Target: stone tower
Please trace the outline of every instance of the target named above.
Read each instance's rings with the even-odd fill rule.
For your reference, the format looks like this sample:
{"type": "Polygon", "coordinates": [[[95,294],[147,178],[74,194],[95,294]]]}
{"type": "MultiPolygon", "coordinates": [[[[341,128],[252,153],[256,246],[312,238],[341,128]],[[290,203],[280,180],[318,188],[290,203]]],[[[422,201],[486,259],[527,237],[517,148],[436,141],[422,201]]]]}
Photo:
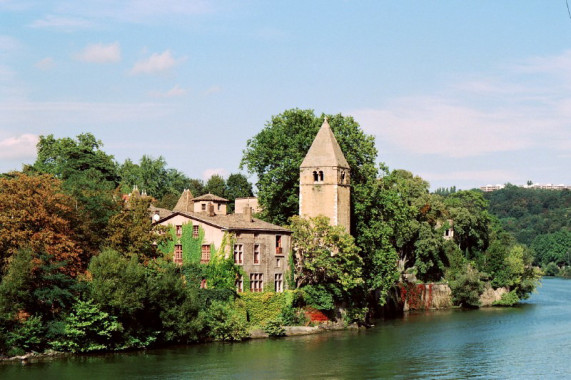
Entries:
{"type": "Polygon", "coordinates": [[[350,168],[326,118],[323,123],[312,144],[300,167],[300,217],[314,217],[320,215],[329,216],[331,225],[341,225],[350,233],[350,168]]]}

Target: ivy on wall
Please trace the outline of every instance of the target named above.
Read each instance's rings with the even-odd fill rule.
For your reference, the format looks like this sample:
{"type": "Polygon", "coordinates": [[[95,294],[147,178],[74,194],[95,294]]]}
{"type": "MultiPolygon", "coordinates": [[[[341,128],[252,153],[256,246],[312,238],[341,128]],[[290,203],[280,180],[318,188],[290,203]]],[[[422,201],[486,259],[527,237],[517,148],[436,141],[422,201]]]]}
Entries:
{"type": "Polygon", "coordinates": [[[158,247],[157,249],[165,255],[170,255],[172,260],[172,256],[174,253],[174,249],[176,242],[176,234],[175,227],[171,225],[169,225],[169,229],[166,233],[168,238],[163,241],[158,247]]]}
{"type": "Polygon", "coordinates": [[[180,240],[182,247],[183,260],[183,264],[194,263],[200,263],[201,258],[202,242],[203,242],[205,233],[203,228],[199,226],[198,236],[195,239],[193,236],[193,226],[192,222],[182,225],[182,234],[180,240]]]}
{"type": "Polygon", "coordinates": [[[264,326],[269,321],[278,319],[282,313],[282,311],[286,306],[290,306],[294,298],[293,295],[293,291],[287,291],[280,293],[269,292],[259,293],[255,293],[249,292],[240,294],[240,298],[244,303],[250,324],[256,326],[264,326]]]}

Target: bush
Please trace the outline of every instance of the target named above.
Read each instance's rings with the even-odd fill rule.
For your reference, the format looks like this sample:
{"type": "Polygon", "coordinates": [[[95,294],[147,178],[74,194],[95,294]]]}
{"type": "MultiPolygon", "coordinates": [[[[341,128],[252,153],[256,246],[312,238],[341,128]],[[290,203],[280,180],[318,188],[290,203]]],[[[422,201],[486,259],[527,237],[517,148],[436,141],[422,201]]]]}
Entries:
{"type": "Polygon", "coordinates": [[[324,311],[332,311],[335,306],[335,297],[337,293],[335,288],[331,286],[327,287],[324,285],[310,285],[303,288],[305,299],[307,304],[314,307],[319,310],[324,311]]]}
{"type": "Polygon", "coordinates": [[[41,317],[37,316],[32,316],[21,323],[13,330],[7,333],[7,346],[11,348],[8,350],[9,355],[20,355],[26,352],[35,351],[42,351],[45,344],[44,340],[45,332],[41,317]]]}
{"type": "Polygon", "coordinates": [[[281,337],[286,335],[286,333],[284,328],[279,320],[272,320],[267,322],[265,326],[263,327],[263,331],[269,335],[271,337],[281,337]]]}
{"type": "Polygon", "coordinates": [[[453,298],[453,303],[465,307],[473,308],[480,306],[479,298],[484,290],[484,284],[481,280],[481,273],[469,264],[468,264],[465,271],[462,273],[458,273],[454,279],[449,282],[453,298]]]}
{"type": "Polygon", "coordinates": [[[229,304],[218,301],[214,301],[204,314],[202,315],[210,336],[213,340],[228,341],[240,341],[248,336],[246,325],[246,322],[236,309],[232,308],[229,304]]]}
{"type": "Polygon", "coordinates": [[[552,262],[548,263],[543,269],[545,276],[555,276],[559,275],[560,270],[556,263],[552,262]]]}
{"type": "Polygon", "coordinates": [[[66,318],[63,338],[52,343],[53,349],[75,352],[85,352],[98,351],[112,348],[115,336],[122,331],[122,327],[115,317],[103,312],[90,300],[88,301],[78,301],[75,305],[71,314],[66,318]]]}
{"type": "Polygon", "coordinates": [[[494,306],[512,306],[518,303],[519,303],[520,300],[515,290],[503,294],[500,300],[493,303],[494,306]]]}

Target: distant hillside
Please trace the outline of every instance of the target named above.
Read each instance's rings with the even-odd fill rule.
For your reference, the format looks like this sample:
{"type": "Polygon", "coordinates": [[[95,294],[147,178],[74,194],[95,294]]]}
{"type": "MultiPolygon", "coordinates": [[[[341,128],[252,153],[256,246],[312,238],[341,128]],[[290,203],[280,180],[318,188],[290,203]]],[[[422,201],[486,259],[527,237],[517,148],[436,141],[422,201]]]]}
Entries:
{"type": "Polygon", "coordinates": [[[566,230],[571,232],[571,190],[553,190],[527,189],[508,184],[504,189],[491,192],[484,193],[484,197],[490,202],[489,211],[499,219],[503,228],[513,233],[519,242],[530,246],[537,236],[566,230]]]}

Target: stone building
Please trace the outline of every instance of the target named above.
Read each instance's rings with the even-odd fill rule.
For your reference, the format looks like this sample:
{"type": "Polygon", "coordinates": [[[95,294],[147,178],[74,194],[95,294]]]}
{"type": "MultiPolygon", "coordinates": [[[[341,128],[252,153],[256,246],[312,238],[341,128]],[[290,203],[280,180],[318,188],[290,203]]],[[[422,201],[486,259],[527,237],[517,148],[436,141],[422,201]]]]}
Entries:
{"type": "Polygon", "coordinates": [[[329,217],[331,225],[341,225],[350,233],[350,168],[326,118],[325,119],[300,167],[300,193],[299,200],[301,217],[315,217],[319,215],[329,217]]]}
{"type": "MultiPolygon", "coordinates": [[[[241,213],[227,214],[227,200],[212,194],[207,194],[199,197],[193,198],[189,190],[185,190],[172,212],[164,216],[164,210],[158,210],[154,219],[155,224],[174,227],[176,238],[173,256],[176,263],[183,264],[183,248],[181,239],[182,235],[183,225],[191,224],[193,238],[199,238],[199,234],[203,231],[200,262],[207,263],[211,260],[211,250],[213,245],[217,250],[221,247],[225,234],[232,234],[235,238],[233,244],[225,253],[229,257],[233,257],[234,263],[243,267],[244,273],[248,278],[251,291],[258,292],[265,290],[282,291],[286,288],[285,274],[288,269],[288,258],[291,247],[291,232],[284,228],[252,217],[252,207],[244,207],[241,213]]],[[[236,287],[238,291],[244,291],[244,278],[236,280],[236,287]]]]}

